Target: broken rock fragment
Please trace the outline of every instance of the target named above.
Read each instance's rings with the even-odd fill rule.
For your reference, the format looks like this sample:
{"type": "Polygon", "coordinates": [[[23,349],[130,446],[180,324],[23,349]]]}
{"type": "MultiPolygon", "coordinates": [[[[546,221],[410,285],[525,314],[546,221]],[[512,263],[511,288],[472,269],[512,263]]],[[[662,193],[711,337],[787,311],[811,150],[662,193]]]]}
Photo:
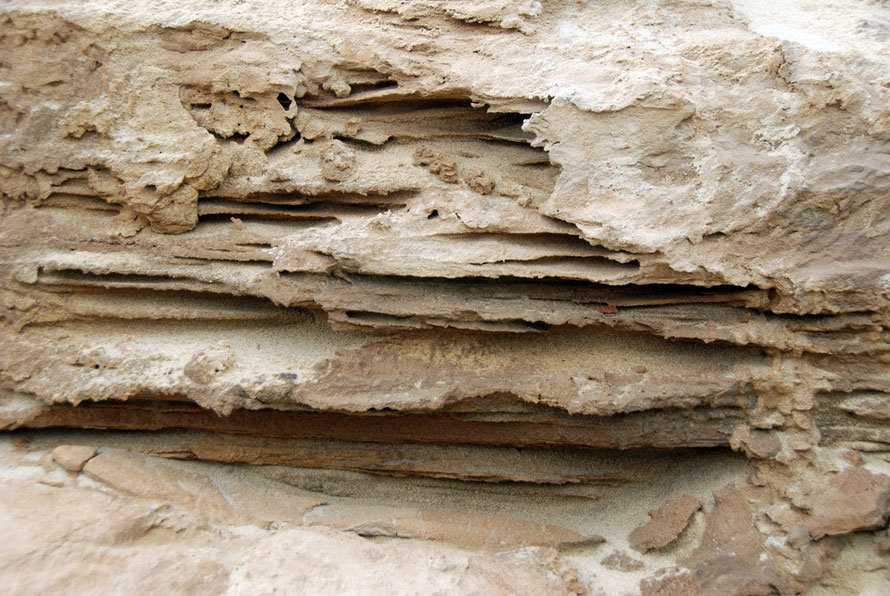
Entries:
{"type": "Polygon", "coordinates": [[[85,463],[97,454],[96,447],[75,445],[60,445],[53,450],[52,455],[54,461],[69,471],[73,472],[77,472],[81,471],[85,463]]]}
{"type": "Polygon", "coordinates": [[[454,184],[458,182],[458,171],[457,166],[453,159],[447,155],[443,154],[439,154],[429,163],[428,168],[430,172],[437,174],[442,181],[454,184]]]}
{"type": "Polygon", "coordinates": [[[490,194],[494,188],[495,184],[493,180],[485,174],[483,170],[479,168],[472,168],[464,175],[464,181],[469,188],[480,194],[490,194]]]}
{"type": "Polygon", "coordinates": [[[817,540],[827,535],[838,535],[853,532],[880,528],[885,524],[890,514],[890,476],[872,473],[860,467],[852,467],[830,478],[826,488],[813,493],[805,523],[812,538],[817,540]]]}
{"type": "Polygon", "coordinates": [[[327,180],[337,182],[341,182],[347,179],[355,163],[355,152],[339,140],[333,140],[322,154],[321,163],[323,177],[327,180]]]}
{"type": "Polygon", "coordinates": [[[642,553],[652,550],[662,548],[676,540],[689,523],[693,514],[701,508],[701,503],[689,494],[684,494],[680,497],[670,500],[657,509],[649,512],[650,521],[634,530],[628,537],[628,542],[632,548],[642,553]]]}

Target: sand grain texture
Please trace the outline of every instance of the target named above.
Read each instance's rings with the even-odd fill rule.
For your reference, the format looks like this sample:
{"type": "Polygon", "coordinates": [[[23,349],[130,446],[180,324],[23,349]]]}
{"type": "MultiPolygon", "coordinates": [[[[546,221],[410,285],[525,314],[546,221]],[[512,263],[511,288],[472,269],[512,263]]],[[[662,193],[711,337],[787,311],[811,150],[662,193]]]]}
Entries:
{"type": "Polygon", "coordinates": [[[649,2],[328,0],[92,2],[4,0],[0,5],[0,479],[3,530],[23,538],[0,553],[0,579],[14,593],[249,593],[291,590],[317,593],[858,594],[890,585],[886,561],[890,475],[890,6],[878,1],[686,0],[649,2]]]}

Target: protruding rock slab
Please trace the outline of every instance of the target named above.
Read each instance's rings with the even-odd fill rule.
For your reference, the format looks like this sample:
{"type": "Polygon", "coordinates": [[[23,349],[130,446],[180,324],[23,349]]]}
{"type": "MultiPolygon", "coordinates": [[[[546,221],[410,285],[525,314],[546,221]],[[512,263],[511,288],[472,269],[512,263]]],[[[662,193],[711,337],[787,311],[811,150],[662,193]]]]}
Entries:
{"type": "Polygon", "coordinates": [[[876,529],[882,526],[890,515],[890,477],[882,474],[874,474],[860,467],[846,469],[829,480],[827,489],[812,496],[811,511],[804,524],[813,539],[819,539],[827,535],[838,535],[858,531],[876,529]]]}
{"type": "Polygon", "coordinates": [[[679,498],[670,500],[657,509],[649,512],[650,521],[634,530],[628,537],[629,544],[634,549],[642,553],[666,547],[677,539],[690,522],[693,514],[701,508],[701,503],[694,497],[688,494],[684,494],[679,498]]]}
{"type": "Polygon", "coordinates": [[[863,593],[887,555],[869,532],[887,523],[890,479],[879,475],[890,451],[890,56],[888,2],[789,0],[546,2],[527,0],[262,0],[111,2],[3,0],[0,11],[0,428],[16,434],[0,452],[0,527],[18,538],[0,552],[0,583],[8,592],[227,593],[293,590],[345,593],[632,591],[690,594],[863,593]],[[579,558],[586,586],[543,582],[504,566],[483,580],[463,572],[511,556],[579,558]],[[644,567],[586,546],[597,532],[622,545],[649,505],[686,492],[699,496],[727,484],[701,516],[691,496],[667,503],[629,537],[644,567]],[[397,547],[418,539],[489,551],[474,557],[397,547]],[[124,498],[134,504],[121,525],[95,522],[124,498]],[[745,470],[701,465],[732,448],[745,470]],[[660,479],[652,463],[664,457],[685,460],[660,479]],[[239,540],[257,556],[217,554],[239,540]],[[838,575],[846,565],[860,575],[841,591],[838,575]],[[296,528],[319,520],[348,534],[296,528]],[[28,517],[2,515],[18,502],[28,517]],[[41,487],[8,487],[27,478],[41,487]]]}
{"type": "Polygon", "coordinates": [[[788,585],[788,580],[778,573],[773,562],[765,552],[763,546],[765,538],[758,530],[754,521],[755,507],[748,501],[753,495],[731,484],[714,492],[714,507],[705,514],[705,529],[699,547],[684,561],[694,572],[694,578],[705,594],[774,594],[776,586],[781,584],[783,589],[792,590],[798,586],[788,585]]]}
{"type": "Polygon", "coordinates": [[[557,547],[577,545],[593,545],[605,541],[601,536],[582,534],[561,526],[540,524],[531,521],[496,515],[460,513],[372,506],[345,506],[341,505],[317,508],[305,516],[303,522],[312,525],[322,525],[350,531],[365,536],[380,536],[423,539],[447,542],[466,548],[496,552],[531,546],[538,547],[557,547]]]}
{"type": "Polygon", "coordinates": [[[281,485],[261,486],[240,482],[224,473],[213,477],[202,470],[191,469],[183,464],[118,450],[107,450],[90,459],[83,467],[83,472],[94,480],[101,482],[125,494],[167,500],[194,511],[217,523],[255,524],[262,526],[272,521],[298,523],[306,512],[324,503],[318,496],[281,485]]]}
{"type": "Polygon", "coordinates": [[[97,450],[95,447],[79,445],[61,445],[53,450],[52,457],[54,461],[69,471],[74,472],[80,472],[88,461],[96,455],[97,450]]]}

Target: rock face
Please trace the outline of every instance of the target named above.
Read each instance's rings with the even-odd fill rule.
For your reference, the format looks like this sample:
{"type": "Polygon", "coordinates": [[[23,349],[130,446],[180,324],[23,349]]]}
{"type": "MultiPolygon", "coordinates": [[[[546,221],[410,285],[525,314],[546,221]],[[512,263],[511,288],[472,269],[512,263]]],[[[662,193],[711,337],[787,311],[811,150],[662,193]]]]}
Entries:
{"type": "Polygon", "coordinates": [[[882,1],[676,0],[652,2],[315,0],[295,2],[134,3],[8,0],[0,4],[0,429],[0,517],[7,532],[28,537],[0,554],[0,578],[15,591],[165,591],[253,593],[287,589],[316,593],[856,594],[886,588],[890,466],[890,9],[882,1]]]}

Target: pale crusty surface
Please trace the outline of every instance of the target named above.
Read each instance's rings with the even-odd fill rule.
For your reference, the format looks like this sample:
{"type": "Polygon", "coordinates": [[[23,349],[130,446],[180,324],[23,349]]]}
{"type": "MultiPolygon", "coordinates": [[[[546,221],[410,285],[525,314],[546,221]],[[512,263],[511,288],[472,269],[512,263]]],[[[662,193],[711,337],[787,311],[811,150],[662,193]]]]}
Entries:
{"type": "Polygon", "coordinates": [[[0,565],[3,582],[23,590],[38,572],[47,592],[71,585],[111,592],[194,591],[205,574],[208,592],[264,592],[295,582],[314,592],[397,593],[468,591],[682,594],[861,593],[886,583],[890,473],[890,5],[867,0],[665,0],[656,2],[324,0],[247,2],[0,1],[0,405],[6,526],[32,537],[0,565]],[[62,534],[40,522],[72,510],[113,513],[62,534]],[[153,583],[161,557],[186,569],[153,583]],[[306,564],[288,568],[282,549],[300,553],[306,564]],[[183,511],[174,528],[156,512],[183,511]],[[130,532],[134,519],[164,531],[130,532]]]}

